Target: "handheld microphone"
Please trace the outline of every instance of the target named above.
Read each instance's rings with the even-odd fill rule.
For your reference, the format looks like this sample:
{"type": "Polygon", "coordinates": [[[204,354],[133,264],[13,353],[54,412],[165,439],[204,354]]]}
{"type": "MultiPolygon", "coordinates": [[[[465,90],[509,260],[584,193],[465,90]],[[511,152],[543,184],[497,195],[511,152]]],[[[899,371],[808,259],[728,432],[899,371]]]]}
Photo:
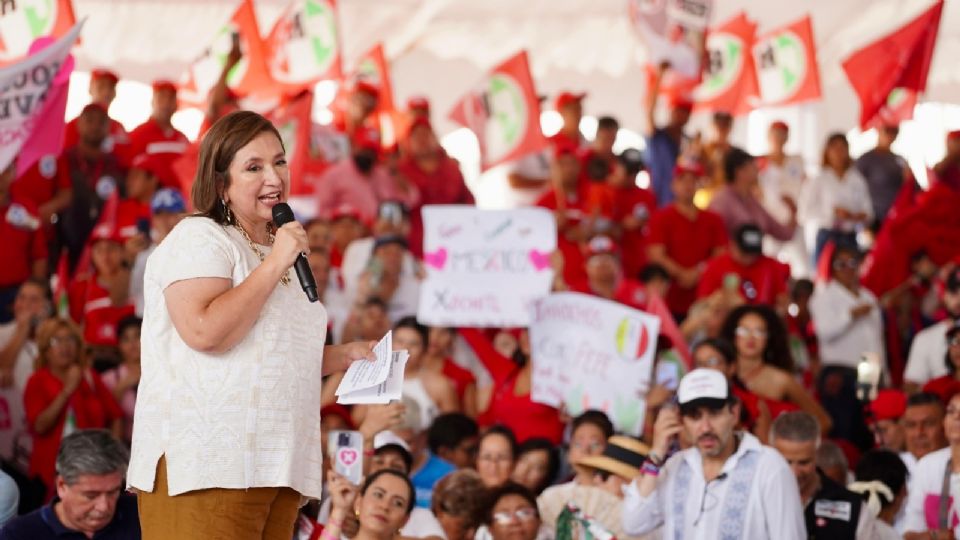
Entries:
{"type": "MultiPolygon", "coordinates": [[[[302,288],[306,294],[309,302],[317,302],[319,298],[316,281],[309,267],[309,263],[302,252],[297,258],[294,264],[295,270],[302,288]]],[[[287,223],[294,221],[294,215],[292,210],[288,204],[282,202],[275,205],[272,209],[272,214],[274,225],[278,228],[287,223]]]]}

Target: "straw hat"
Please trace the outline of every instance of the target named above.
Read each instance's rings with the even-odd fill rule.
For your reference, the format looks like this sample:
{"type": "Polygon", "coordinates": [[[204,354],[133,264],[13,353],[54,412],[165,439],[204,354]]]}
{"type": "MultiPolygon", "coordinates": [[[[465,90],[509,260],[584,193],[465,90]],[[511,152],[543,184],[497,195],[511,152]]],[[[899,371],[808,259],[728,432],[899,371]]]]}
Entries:
{"type": "Polygon", "coordinates": [[[649,446],[633,438],[619,435],[614,435],[608,439],[606,448],[602,454],[597,456],[589,456],[578,461],[578,465],[615,474],[630,481],[639,474],[639,470],[650,450],[649,446]]]}

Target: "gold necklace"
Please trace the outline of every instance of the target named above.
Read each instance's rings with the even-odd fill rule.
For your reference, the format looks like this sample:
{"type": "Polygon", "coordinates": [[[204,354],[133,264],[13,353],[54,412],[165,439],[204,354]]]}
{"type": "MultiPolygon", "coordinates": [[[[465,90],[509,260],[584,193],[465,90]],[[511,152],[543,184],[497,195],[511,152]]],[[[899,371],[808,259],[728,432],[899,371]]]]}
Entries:
{"type": "MultiPolygon", "coordinates": [[[[258,257],[261,263],[265,260],[265,256],[263,253],[252,240],[243,227],[236,223],[234,226],[248,243],[250,247],[258,257]]],[[[288,285],[290,281],[289,270],[283,274],[280,279],[280,283],[284,285],[288,285]]],[[[268,226],[269,241],[272,246],[275,238],[275,235],[270,227],[268,226]]]]}

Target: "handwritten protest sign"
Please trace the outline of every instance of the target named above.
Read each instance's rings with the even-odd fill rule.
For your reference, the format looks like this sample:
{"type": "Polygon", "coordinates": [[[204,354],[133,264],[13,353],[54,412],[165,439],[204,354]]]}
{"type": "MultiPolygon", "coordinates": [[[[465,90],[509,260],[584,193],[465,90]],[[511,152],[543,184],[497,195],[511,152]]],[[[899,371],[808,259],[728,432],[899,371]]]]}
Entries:
{"type": "Polygon", "coordinates": [[[578,293],[557,293],[535,302],[530,332],[533,368],[531,397],[533,401],[557,407],[564,405],[572,416],[589,409],[599,409],[607,413],[618,431],[638,435],[643,424],[645,412],[645,395],[650,386],[660,320],[655,316],[609,301],[578,293]]]}
{"type": "Polygon", "coordinates": [[[480,210],[472,207],[449,205],[436,205],[423,208],[424,234],[424,265],[427,276],[421,287],[418,320],[424,324],[442,326],[527,326],[530,322],[530,308],[533,301],[549,294],[553,277],[549,256],[556,248],[556,228],[553,216],[545,209],[529,208],[510,210],[480,210]]]}

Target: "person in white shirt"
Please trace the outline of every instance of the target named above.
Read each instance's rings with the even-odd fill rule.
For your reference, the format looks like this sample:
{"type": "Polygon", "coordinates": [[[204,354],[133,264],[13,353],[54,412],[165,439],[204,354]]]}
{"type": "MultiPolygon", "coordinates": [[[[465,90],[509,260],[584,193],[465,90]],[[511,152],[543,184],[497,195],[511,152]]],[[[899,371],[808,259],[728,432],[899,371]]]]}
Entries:
{"type": "Polygon", "coordinates": [[[651,452],[641,468],[641,474],[626,489],[622,512],[624,532],[630,535],[643,535],[662,526],[662,538],[708,539],[718,538],[787,540],[807,538],[797,482],[783,457],[773,449],[762,445],[752,434],[735,431],[742,406],[731,393],[728,381],[721,372],[701,367],[690,372],[681,380],[677,394],[680,409],[662,408],[655,422],[651,452]],[[682,430],[695,446],[663,459],[682,430]]]}
{"type": "Polygon", "coordinates": [[[873,208],[866,182],[855,166],[849,154],[849,145],[843,133],[833,133],[828,138],[825,147],[821,173],[805,183],[801,191],[798,207],[798,219],[807,232],[808,243],[812,234],[815,238],[813,263],[814,267],[826,243],[831,240],[838,244],[857,245],[857,232],[873,221],[873,208]]]}
{"type": "Polygon", "coordinates": [[[820,437],[821,429],[815,417],[803,411],[794,411],[780,414],[771,426],[770,444],[786,459],[796,477],[804,510],[806,528],[811,539],[850,539],[875,540],[875,518],[858,495],[845,488],[846,478],[841,484],[831,478],[818,466],[815,457],[821,442],[820,437]]]}
{"type": "Polygon", "coordinates": [[[151,199],[151,227],[150,236],[151,244],[145,249],[137,254],[131,270],[129,290],[129,296],[135,307],[135,314],[142,319],[144,307],[144,276],[148,258],[169,233],[186,214],[186,204],[181,194],[176,190],[169,188],[164,188],[157,191],[151,199]]]}
{"type": "Polygon", "coordinates": [[[915,336],[911,345],[907,363],[904,374],[906,392],[914,392],[919,390],[923,385],[931,380],[946,375],[948,370],[944,361],[947,353],[947,345],[946,334],[956,321],[960,321],[960,268],[956,268],[951,271],[946,280],[942,298],[943,306],[947,314],[947,318],[921,331],[915,336]]]}
{"type": "Polygon", "coordinates": [[[955,394],[948,403],[943,423],[944,430],[949,446],[925,456],[918,462],[910,479],[905,517],[905,540],[953,539],[960,538],[960,517],[958,517],[958,501],[960,501],[960,394],[955,394]]]}
{"type": "MultiPolygon", "coordinates": [[[[785,154],[785,147],[789,133],[788,125],[781,121],[775,121],[770,126],[768,133],[770,151],[761,161],[759,180],[762,198],[762,204],[769,214],[780,223],[789,223],[793,217],[793,209],[799,199],[805,178],[804,163],[801,156],[785,154]]],[[[798,227],[792,240],[784,243],[769,236],[764,237],[764,253],[790,265],[792,277],[797,279],[811,276],[810,255],[807,250],[802,228],[798,227]]]]}
{"type": "Polygon", "coordinates": [[[810,308],[817,334],[821,367],[818,384],[821,403],[833,420],[832,436],[843,437],[869,447],[873,440],[862,417],[862,407],[856,397],[857,367],[864,355],[876,355],[882,368],[886,367],[882,317],[877,298],[859,282],[860,252],[854,247],[842,245],[836,247],[830,259],[830,280],[816,287],[810,303],[810,308]]]}

